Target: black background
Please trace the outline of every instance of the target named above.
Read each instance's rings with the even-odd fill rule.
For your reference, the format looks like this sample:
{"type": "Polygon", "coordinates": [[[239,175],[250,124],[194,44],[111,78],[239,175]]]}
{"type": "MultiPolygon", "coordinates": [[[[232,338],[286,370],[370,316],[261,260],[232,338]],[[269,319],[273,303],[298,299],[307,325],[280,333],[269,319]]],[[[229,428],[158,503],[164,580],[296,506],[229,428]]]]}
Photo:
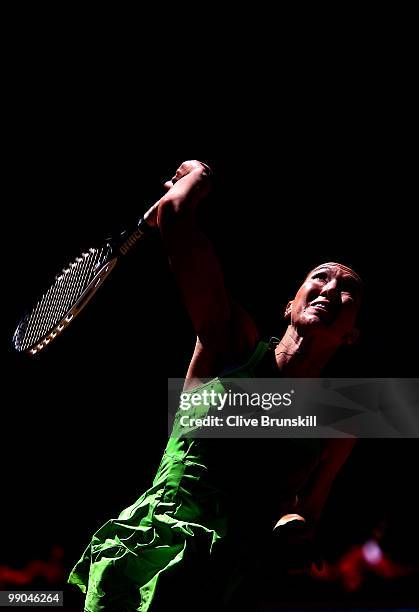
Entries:
{"type": "MultiPolygon", "coordinates": [[[[133,501],[150,483],[166,441],[166,378],[183,376],[194,345],[194,336],[168,268],[163,247],[158,237],[140,246],[98,293],[97,298],[66,333],[35,360],[14,353],[10,339],[20,316],[66,262],[136,218],[162,194],[162,184],[184,159],[197,158],[210,163],[215,173],[214,192],[203,209],[201,221],[221,257],[230,291],[252,312],[263,334],[280,335],[282,311],[308,270],[322,261],[336,260],[354,266],[365,280],[366,292],[359,344],[339,355],[327,372],[341,376],[416,376],[415,354],[417,326],[416,234],[412,208],[417,197],[407,92],[404,114],[389,105],[385,85],[376,89],[365,77],[354,92],[343,79],[327,91],[313,76],[300,96],[291,88],[273,97],[256,82],[251,89],[259,93],[257,106],[247,103],[246,90],[229,97],[225,91],[204,108],[205,86],[180,105],[162,74],[160,85],[145,85],[138,74],[132,79],[126,66],[92,60],[80,70],[84,58],[64,55],[55,61],[50,49],[33,55],[26,50],[11,73],[6,148],[4,208],[7,212],[3,258],[3,304],[6,308],[2,449],[3,483],[1,563],[17,567],[46,556],[54,543],[64,546],[67,569],[77,560],[94,530],[133,501]],[[153,99],[164,104],[153,108],[153,99]]],[[[366,538],[377,521],[386,516],[391,526],[390,551],[402,559],[414,559],[415,526],[409,535],[406,513],[415,515],[413,496],[417,443],[412,440],[362,440],[341,473],[327,510],[326,546],[331,557],[366,538]]]]}

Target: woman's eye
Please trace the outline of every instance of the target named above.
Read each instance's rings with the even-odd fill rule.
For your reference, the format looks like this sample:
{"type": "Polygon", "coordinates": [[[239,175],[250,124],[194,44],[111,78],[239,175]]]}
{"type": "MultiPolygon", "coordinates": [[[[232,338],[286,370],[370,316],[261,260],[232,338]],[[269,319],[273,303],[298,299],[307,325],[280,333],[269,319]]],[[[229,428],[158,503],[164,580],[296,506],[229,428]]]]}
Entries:
{"type": "Polygon", "coordinates": [[[351,283],[344,283],[342,286],[342,291],[351,295],[354,295],[356,291],[356,287],[351,283]]]}

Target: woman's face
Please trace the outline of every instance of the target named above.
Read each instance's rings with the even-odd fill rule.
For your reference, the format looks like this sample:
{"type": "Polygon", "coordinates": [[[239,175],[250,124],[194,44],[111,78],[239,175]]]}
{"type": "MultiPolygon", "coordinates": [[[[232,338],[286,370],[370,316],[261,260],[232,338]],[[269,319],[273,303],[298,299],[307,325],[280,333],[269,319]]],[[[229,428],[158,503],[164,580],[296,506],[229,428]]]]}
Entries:
{"type": "Polygon", "coordinates": [[[350,343],[358,333],[355,327],[356,317],[361,303],[362,283],[358,275],[349,268],[337,263],[327,263],[319,266],[309,273],[304,282],[299,289],[293,301],[288,304],[285,317],[290,317],[293,326],[301,336],[311,333],[315,333],[324,338],[325,343],[338,346],[345,343],[350,343]]]}

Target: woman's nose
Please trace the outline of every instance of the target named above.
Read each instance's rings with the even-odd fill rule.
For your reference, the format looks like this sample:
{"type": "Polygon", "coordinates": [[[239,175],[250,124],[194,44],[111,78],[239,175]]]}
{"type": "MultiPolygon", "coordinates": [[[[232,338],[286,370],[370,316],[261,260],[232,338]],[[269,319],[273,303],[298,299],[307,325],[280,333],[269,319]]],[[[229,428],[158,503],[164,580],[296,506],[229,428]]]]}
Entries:
{"type": "Polygon", "coordinates": [[[330,279],[323,287],[321,293],[321,295],[330,296],[334,296],[337,292],[337,280],[335,279],[330,279]]]}

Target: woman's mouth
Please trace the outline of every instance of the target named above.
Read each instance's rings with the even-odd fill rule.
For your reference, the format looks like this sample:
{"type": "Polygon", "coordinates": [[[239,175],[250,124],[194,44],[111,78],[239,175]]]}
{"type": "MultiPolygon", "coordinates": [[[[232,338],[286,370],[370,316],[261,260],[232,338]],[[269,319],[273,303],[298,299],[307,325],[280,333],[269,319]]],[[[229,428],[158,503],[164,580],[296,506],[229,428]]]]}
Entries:
{"type": "Polygon", "coordinates": [[[331,305],[330,301],[326,300],[313,300],[315,301],[309,303],[307,307],[313,309],[316,313],[329,314],[331,313],[331,305]]]}

